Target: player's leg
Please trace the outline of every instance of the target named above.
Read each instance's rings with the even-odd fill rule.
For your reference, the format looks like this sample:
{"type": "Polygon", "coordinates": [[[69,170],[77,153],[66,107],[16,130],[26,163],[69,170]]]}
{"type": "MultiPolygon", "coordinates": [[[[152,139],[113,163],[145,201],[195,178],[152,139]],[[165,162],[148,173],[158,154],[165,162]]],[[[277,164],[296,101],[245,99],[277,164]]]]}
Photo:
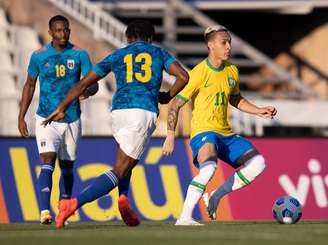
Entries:
{"type": "Polygon", "coordinates": [[[59,183],[59,187],[60,191],[59,200],[64,199],[70,199],[72,195],[73,186],[74,182],[74,174],[73,172],[74,162],[76,159],[77,146],[81,136],[81,121],[80,119],[73,122],[66,124],[65,133],[58,152],[59,163],[61,174],[59,183]]]}
{"type": "MultiPolygon", "coordinates": [[[[139,218],[135,212],[131,207],[130,202],[128,196],[129,189],[131,176],[132,174],[132,168],[122,180],[120,180],[118,187],[119,191],[119,195],[118,206],[122,219],[125,224],[129,226],[136,226],[140,224],[140,222],[139,218]]],[[[135,166],[138,162],[139,161],[135,159],[135,166]]]]}
{"type": "Polygon", "coordinates": [[[50,200],[52,188],[52,177],[55,165],[56,156],[56,152],[46,152],[40,154],[40,161],[41,167],[40,174],[38,180],[38,188],[40,203],[40,208],[41,212],[40,217],[40,223],[43,224],[50,224],[52,223],[52,219],[50,211],[50,200]]]}
{"type": "Polygon", "coordinates": [[[37,116],[36,125],[36,138],[38,149],[40,155],[40,159],[41,167],[40,174],[38,180],[38,190],[40,205],[41,214],[40,217],[40,222],[43,224],[51,224],[52,220],[50,212],[50,199],[52,187],[52,179],[53,171],[55,166],[56,154],[61,140],[55,128],[55,123],[46,127],[41,126],[42,118],[37,116]]]}
{"type": "Polygon", "coordinates": [[[59,200],[65,199],[69,199],[72,197],[72,193],[74,181],[74,176],[73,171],[74,161],[64,160],[59,160],[59,164],[61,172],[59,183],[59,189],[60,191],[59,196],[59,200]]]}
{"type": "MultiPolygon", "coordinates": [[[[123,217],[130,213],[131,215],[137,217],[135,213],[134,212],[131,208],[128,196],[129,189],[130,185],[130,181],[132,173],[132,171],[130,171],[126,177],[119,182],[118,187],[119,194],[118,207],[122,217],[123,217]]],[[[140,219],[136,218],[135,220],[139,220],[140,219]]]]}
{"type": "MultiPolygon", "coordinates": [[[[69,200],[61,200],[59,207],[60,211],[56,221],[57,228],[62,228],[67,218],[74,213],[76,209],[77,209],[86,203],[93,201],[109,192],[118,185],[118,183],[129,175],[141,156],[145,148],[150,136],[154,130],[157,117],[155,113],[151,113],[143,110],[129,109],[128,112],[125,110],[119,110],[112,113],[113,128],[113,132],[115,139],[119,145],[116,162],[115,161],[114,169],[106,172],[96,178],[92,185],[90,186],[76,198],[69,200]]],[[[121,213],[124,222],[129,225],[135,225],[139,224],[139,220],[135,214],[135,217],[131,216],[132,209],[129,207],[129,213],[121,213]],[[131,218],[137,218],[137,224],[134,223],[129,220],[131,218]]]]}
{"type": "MultiPolygon", "coordinates": [[[[149,139],[155,128],[157,116],[155,113],[139,109],[128,109],[126,110],[117,110],[112,113],[112,123],[113,135],[123,151],[132,158],[136,159],[140,159],[148,143],[149,139]]],[[[140,221],[137,215],[133,210],[130,205],[128,193],[131,175],[133,173],[129,173],[123,180],[119,182],[119,198],[118,205],[120,213],[125,224],[129,226],[134,226],[139,225],[140,221]]]]}
{"type": "Polygon", "coordinates": [[[136,226],[140,224],[140,221],[138,217],[131,207],[128,195],[132,171],[130,171],[126,177],[120,181],[118,186],[119,194],[118,207],[122,218],[125,224],[129,226],[136,226]]]}
{"type": "Polygon", "coordinates": [[[258,152],[250,142],[243,138],[238,136],[233,137],[237,137],[231,141],[228,146],[228,150],[229,154],[220,158],[232,166],[236,168],[241,167],[232,175],[218,188],[211,194],[208,205],[208,210],[210,218],[215,219],[216,217],[216,211],[220,201],[222,197],[231,192],[240,189],[254,181],[256,177],[260,175],[264,171],[265,167],[265,160],[263,156],[258,152]]]}
{"type": "Polygon", "coordinates": [[[191,143],[193,150],[194,156],[197,157],[197,161],[199,164],[199,173],[193,179],[188,187],[187,193],[184,204],[182,212],[179,219],[177,220],[176,225],[201,225],[192,219],[193,210],[199,201],[203,194],[208,183],[213,176],[215,172],[217,164],[217,148],[215,144],[215,139],[209,136],[206,137],[202,135],[194,137],[191,143]],[[205,140],[201,139],[207,139],[205,140]]]}
{"type": "Polygon", "coordinates": [[[118,186],[119,196],[128,196],[129,189],[130,185],[130,181],[132,173],[132,170],[124,179],[120,181],[118,186]]]}
{"type": "Polygon", "coordinates": [[[79,208],[85,204],[93,201],[107,194],[118,185],[120,179],[122,179],[128,175],[128,174],[136,164],[137,162],[136,160],[128,156],[119,148],[117,155],[117,159],[113,170],[108,171],[101,175],[96,178],[92,184],[75,198],[72,199],[62,200],[59,203],[59,213],[56,219],[56,224],[57,228],[62,228],[66,220],[79,208]]]}
{"type": "Polygon", "coordinates": [[[113,170],[108,171],[101,175],[96,178],[92,185],[91,185],[79,195],[77,197],[77,208],[78,208],[87,203],[97,199],[105,195],[117,186],[120,180],[125,178],[131,171],[133,167],[137,164],[138,161],[132,158],[127,155],[118,147],[117,158],[113,170]]]}

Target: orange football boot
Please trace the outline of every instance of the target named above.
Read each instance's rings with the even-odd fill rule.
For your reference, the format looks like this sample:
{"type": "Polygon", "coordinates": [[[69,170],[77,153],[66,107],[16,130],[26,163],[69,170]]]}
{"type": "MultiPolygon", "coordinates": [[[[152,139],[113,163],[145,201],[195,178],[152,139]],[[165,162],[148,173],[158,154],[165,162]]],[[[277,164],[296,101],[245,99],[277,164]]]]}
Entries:
{"type": "Polygon", "coordinates": [[[138,217],[135,212],[134,212],[130,206],[128,197],[125,195],[120,195],[118,202],[118,205],[121,216],[125,224],[129,226],[138,226],[140,223],[140,221],[138,217]]]}
{"type": "Polygon", "coordinates": [[[59,212],[56,218],[56,227],[59,229],[63,228],[65,226],[65,222],[68,218],[74,214],[77,209],[78,201],[77,203],[77,198],[73,198],[75,199],[63,199],[59,201],[59,206],[58,204],[59,212]]]}

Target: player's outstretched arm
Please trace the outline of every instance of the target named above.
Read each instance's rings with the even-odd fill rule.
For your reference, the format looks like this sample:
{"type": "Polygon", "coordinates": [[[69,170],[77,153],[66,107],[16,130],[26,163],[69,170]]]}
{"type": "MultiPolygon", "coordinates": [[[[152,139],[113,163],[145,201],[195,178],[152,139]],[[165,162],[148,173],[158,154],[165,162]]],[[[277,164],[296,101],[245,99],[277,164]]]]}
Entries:
{"type": "Polygon", "coordinates": [[[65,98],[59,105],[55,111],[42,122],[42,125],[46,126],[46,125],[51,123],[53,121],[57,121],[63,119],[65,115],[65,111],[68,106],[72,101],[80,96],[88,87],[97,82],[101,78],[98,74],[93,71],[91,71],[81,80],[70,90],[65,98]]]}
{"type": "Polygon", "coordinates": [[[186,70],[177,62],[173,62],[169,67],[168,73],[176,77],[176,80],[168,92],[160,92],[159,95],[159,103],[164,104],[165,104],[169,103],[171,99],[175,97],[175,95],[179,93],[185,86],[188,82],[189,78],[189,76],[186,70]]]}
{"type": "Polygon", "coordinates": [[[169,156],[167,155],[171,155],[174,149],[175,133],[175,131],[177,123],[179,111],[182,106],[186,103],[185,101],[177,97],[175,97],[171,103],[169,107],[168,115],[167,128],[167,135],[163,145],[163,154],[169,156]]]}
{"type": "Polygon", "coordinates": [[[240,95],[235,95],[237,96],[231,96],[229,100],[230,104],[240,110],[244,112],[257,115],[264,118],[268,118],[273,119],[273,118],[277,113],[277,112],[276,108],[272,106],[258,107],[250,102],[246,99],[240,95]]]}
{"type": "Polygon", "coordinates": [[[30,76],[28,76],[25,83],[23,90],[21,99],[20,104],[20,109],[18,119],[18,127],[20,134],[24,137],[28,137],[28,132],[27,125],[25,121],[25,116],[28,109],[33,98],[34,93],[37,79],[30,76]]]}

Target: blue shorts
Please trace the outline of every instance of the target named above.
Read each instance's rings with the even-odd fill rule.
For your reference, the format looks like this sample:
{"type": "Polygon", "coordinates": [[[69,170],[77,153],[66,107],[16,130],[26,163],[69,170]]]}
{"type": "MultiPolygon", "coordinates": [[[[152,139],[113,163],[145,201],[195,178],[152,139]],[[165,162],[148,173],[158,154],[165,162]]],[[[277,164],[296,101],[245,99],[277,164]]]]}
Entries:
{"type": "Polygon", "coordinates": [[[256,148],[248,140],[238,135],[224,136],[218,133],[211,131],[207,132],[201,133],[195,136],[191,139],[190,144],[192,149],[194,165],[198,168],[199,164],[197,160],[198,150],[206,143],[211,143],[215,145],[218,153],[218,158],[223,161],[227,163],[234,168],[237,168],[241,165],[237,164],[238,159],[251,149],[256,148]]]}

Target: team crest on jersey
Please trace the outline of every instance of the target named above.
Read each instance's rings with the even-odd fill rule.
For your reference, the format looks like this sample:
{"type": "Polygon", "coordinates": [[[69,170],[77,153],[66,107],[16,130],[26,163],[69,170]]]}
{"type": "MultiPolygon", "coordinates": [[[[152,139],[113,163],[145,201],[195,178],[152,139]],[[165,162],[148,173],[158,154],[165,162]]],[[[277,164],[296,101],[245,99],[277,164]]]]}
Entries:
{"type": "Polygon", "coordinates": [[[72,70],[74,69],[74,66],[75,64],[73,59],[68,59],[67,62],[67,67],[72,70]]]}
{"type": "Polygon", "coordinates": [[[228,77],[228,81],[230,89],[232,89],[234,87],[235,83],[235,82],[234,78],[230,77],[228,77]]]}

